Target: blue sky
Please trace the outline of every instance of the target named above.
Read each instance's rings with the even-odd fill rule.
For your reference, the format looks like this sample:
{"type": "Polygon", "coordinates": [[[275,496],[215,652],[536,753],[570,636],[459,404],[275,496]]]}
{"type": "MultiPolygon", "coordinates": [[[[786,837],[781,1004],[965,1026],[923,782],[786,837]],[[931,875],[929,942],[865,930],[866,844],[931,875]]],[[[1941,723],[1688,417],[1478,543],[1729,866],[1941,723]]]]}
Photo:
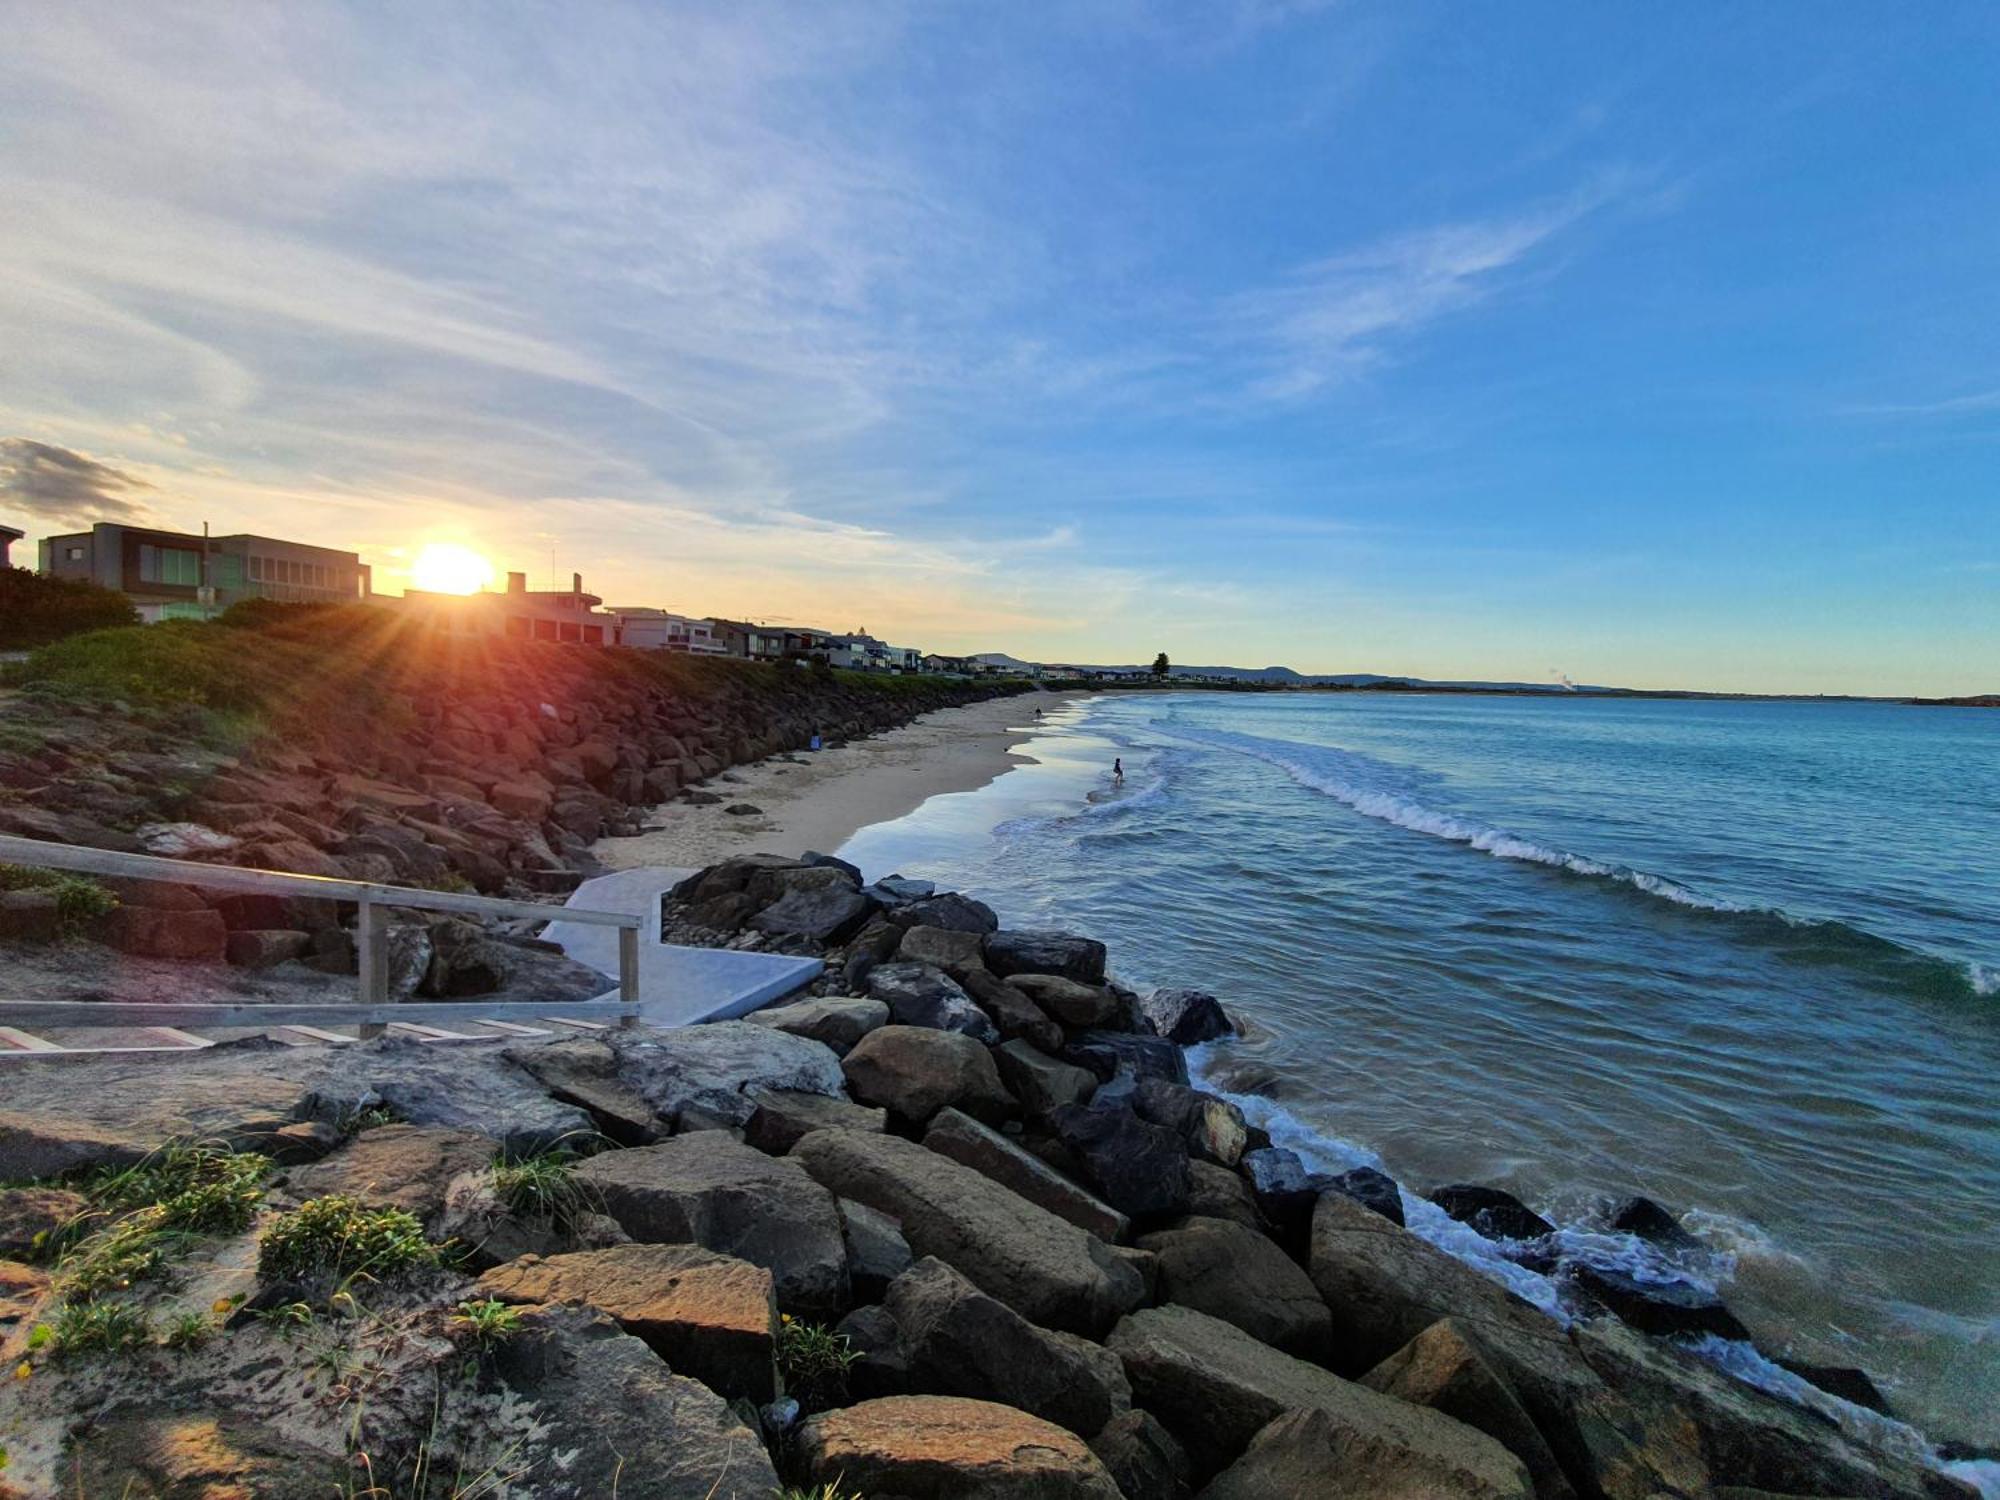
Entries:
{"type": "Polygon", "coordinates": [[[1060,659],[1177,661],[1762,690],[1967,691],[2000,687],[2000,9],[1984,5],[1686,7],[1262,3],[869,4],[22,7],[9,14],[0,81],[0,518],[39,534],[115,513],[280,533],[363,551],[388,587],[424,540],[462,540],[537,578],[578,570],[612,600],[869,630],[921,646],[1060,659]],[[78,483],[34,483],[47,448],[85,457],[78,483]]]}

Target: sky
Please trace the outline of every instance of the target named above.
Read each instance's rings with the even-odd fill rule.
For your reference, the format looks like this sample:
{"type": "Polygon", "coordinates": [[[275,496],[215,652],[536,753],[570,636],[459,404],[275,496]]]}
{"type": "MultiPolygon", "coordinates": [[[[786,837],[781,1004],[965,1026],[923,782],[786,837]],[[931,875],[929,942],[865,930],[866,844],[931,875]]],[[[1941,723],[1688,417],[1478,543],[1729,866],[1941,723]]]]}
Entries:
{"type": "Polygon", "coordinates": [[[543,586],[574,571],[610,602],[873,632],[898,644],[1051,660],[1176,662],[1725,690],[1934,694],[2000,690],[2000,8],[1985,3],[1618,6],[1273,0],[730,4],[82,4],[0,8],[0,521],[38,536],[106,519],[254,531],[360,551],[392,592],[426,541],[465,543],[543,586]]]}

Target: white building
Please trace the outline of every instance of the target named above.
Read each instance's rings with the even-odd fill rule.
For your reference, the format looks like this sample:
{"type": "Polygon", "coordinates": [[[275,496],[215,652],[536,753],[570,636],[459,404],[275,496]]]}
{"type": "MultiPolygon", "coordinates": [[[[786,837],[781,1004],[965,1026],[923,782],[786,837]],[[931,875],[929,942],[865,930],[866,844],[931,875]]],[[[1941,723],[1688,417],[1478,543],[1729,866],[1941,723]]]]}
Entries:
{"type": "Polygon", "coordinates": [[[728,646],[719,638],[712,620],[684,616],[661,609],[646,607],[611,607],[606,611],[617,620],[616,643],[638,649],[668,650],[703,655],[728,655],[728,646]]]}

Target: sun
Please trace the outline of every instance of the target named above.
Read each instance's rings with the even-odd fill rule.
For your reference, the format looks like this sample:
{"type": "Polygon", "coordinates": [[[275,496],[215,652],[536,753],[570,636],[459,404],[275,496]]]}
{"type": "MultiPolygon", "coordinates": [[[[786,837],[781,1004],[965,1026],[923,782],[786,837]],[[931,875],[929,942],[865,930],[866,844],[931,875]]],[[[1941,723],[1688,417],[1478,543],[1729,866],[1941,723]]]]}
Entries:
{"type": "Polygon", "coordinates": [[[463,595],[478,592],[494,580],[495,570],[489,560],[477,552],[460,544],[445,542],[432,542],[424,545],[411,565],[410,575],[412,586],[423,591],[463,595]]]}

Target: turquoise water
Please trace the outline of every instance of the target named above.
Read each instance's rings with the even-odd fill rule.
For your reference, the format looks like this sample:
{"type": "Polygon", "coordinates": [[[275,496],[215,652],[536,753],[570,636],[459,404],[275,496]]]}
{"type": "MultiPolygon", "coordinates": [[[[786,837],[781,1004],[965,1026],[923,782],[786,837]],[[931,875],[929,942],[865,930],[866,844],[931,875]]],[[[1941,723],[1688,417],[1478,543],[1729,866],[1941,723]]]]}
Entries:
{"type": "MultiPolygon", "coordinates": [[[[990,899],[1015,925],[1061,924],[1102,937],[1128,983],[1194,983],[1219,992],[1252,1032],[1196,1059],[1209,1085],[1237,1096],[1282,1139],[1333,1165],[1377,1160],[1411,1189],[1470,1179],[1508,1186],[1563,1225],[1572,1251],[1648,1271],[1647,1252],[1593,1223],[1605,1196],[1641,1191],[1680,1210],[1708,1249],[1694,1273],[1718,1285],[1772,1353],[1870,1369],[1902,1413],[1934,1435],[2000,1442],[2000,1123],[2000,712],[1860,704],[1193,693],[1102,698],[1050,713],[1025,749],[1037,763],[858,835],[844,851],[871,872],[937,876],[990,899]],[[1120,789],[1105,774],[1117,754],[1129,773],[1120,789]]],[[[1412,1224],[1550,1306],[1552,1286],[1421,1208],[1412,1224]]],[[[1715,1353],[1769,1384],[1786,1378],[1739,1349],[1715,1353]]]]}

